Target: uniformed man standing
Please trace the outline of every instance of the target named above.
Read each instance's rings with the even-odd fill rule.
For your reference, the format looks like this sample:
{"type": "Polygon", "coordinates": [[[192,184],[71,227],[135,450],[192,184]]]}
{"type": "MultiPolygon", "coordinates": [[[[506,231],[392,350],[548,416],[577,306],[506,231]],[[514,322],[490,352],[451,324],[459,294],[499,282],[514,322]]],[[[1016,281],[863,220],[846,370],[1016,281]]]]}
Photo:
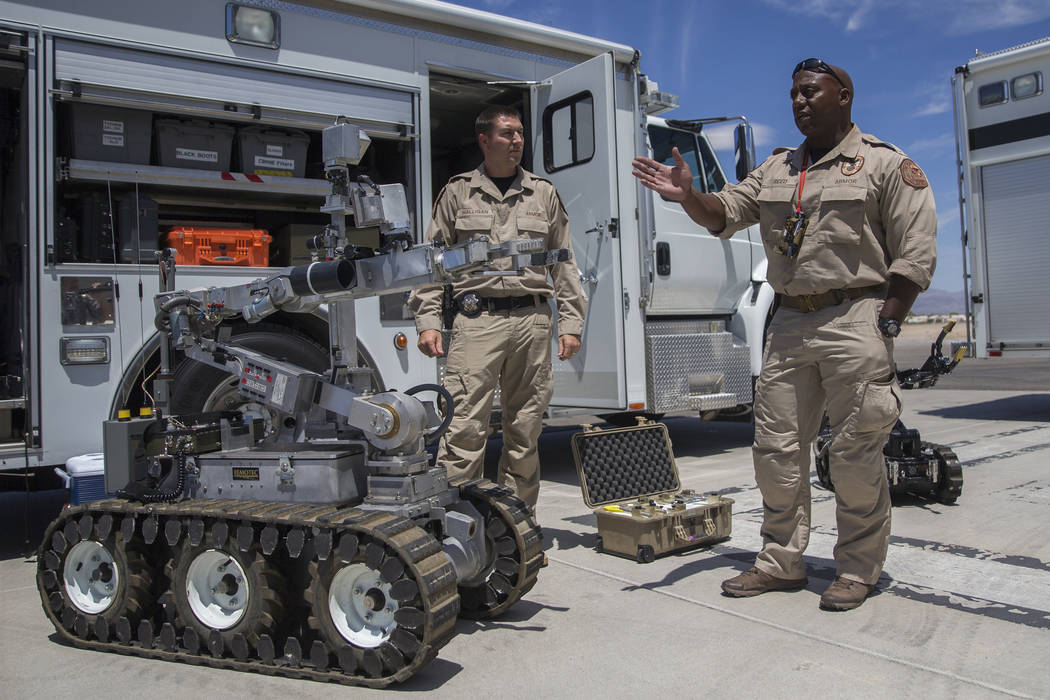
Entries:
{"type": "Polygon", "coordinates": [[[763,366],[756,390],[754,456],[756,479],[764,500],[763,546],[752,569],[722,583],[724,594],[741,597],[804,587],[807,582],[803,556],[810,533],[810,448],[826,407],[834,437],[830,449],[830,471],[836,487],[838,540],[834,550],[837,576],[820,598],[821,608],[843,610],[858,607],[871,592],[883,569],[890,533],[890,500],[882,448],[902,408],[892,358],[893,340],[919,291],[928,287],[935,267],[936,211],[928,183],[921,169],[895,146],[860,131],[850,118],[854,87],[846,72],[819,59],[807,59],[794,67],[791,94],[794,119],[805,140],[797,149],[779,149],[738,185],[728,185],[717,195],[704,195],[691,188],[691,172],[676,150],[673,168],[644,157],[634,160],[635,174],[646,186],[681,204],[692,219],[722,238],[758,221],[768,259],[768,277],[779,303],[768,329],[763,366]]]}
{"type": "MultiPolygon", "coordinates": [[[[452,286],[458,309],[451,331],[444,384],[455,401],[454,417],[438,451],[438,463],[447,467],[450,477],[481,477],[494,393],[500,388],[503,441],[498,478],[535,510],[540,476],[537,440],[542,428],[542,419],[552,395],[551,351],[552,313],[550,298],[555,297],[558,313],[558,359],[567,361],[579,352],[587,302],[574,259],[550,266],[550,279],[545,268],[529,268],[520,276],[466,276],[452,286]]],[[[553,185],[520,167],[525,138],[519,112],[510,107],[490,107],[480,114],[474,127],[485,161],[476,169],[453,177],[438,196],[426,238],[447,245],[482,235],[497,243],[524,237],[544,239],[547,249],[572,248],[567,214],[553,185]]],[[[441,333],[441,288],[416,289],[409,302],[415,314],[419,349],[431,358],[445,354],[441,333]]],[[[497,261],[496,267],[509,268],[509,261],[497,261]]]]}

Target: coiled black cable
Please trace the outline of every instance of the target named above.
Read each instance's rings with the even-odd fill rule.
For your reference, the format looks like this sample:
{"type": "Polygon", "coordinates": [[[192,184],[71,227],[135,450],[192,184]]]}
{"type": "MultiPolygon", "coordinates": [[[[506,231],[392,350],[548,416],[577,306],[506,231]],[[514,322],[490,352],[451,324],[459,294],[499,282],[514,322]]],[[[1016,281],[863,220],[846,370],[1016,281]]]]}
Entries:
{"type": "Polygon", "coordinates": [[[425,391],[435,391],[445,402],[445,413],[442,421],[435,430],[430,433],[425,441],[425,445],[431,445],[438,441],[443,434],[447,431],[454,414],[454,401],[450,393],[442,386],[438,384],[427,383],[418,385],[404,391],[403,393],[410,396],[425,391]]]}
{"type": "Polygon", "coordinates": [[[173,502],[182,496],[185,487],[187,470],[186,465],[186,453],[180,452],[173,456],[173,465],[176,471],[176,482],[173,488],[164,492],[146,492],[136,494],[120,488],[115,495],[124,499],[148,503],[173,502]]]}

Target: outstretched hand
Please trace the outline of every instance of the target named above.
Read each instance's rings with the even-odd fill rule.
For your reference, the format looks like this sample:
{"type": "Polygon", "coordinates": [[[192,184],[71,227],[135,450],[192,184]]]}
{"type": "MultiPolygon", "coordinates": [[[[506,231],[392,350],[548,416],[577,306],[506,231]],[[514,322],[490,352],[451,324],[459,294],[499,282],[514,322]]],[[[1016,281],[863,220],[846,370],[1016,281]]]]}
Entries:
{"type": "Polygon", "coordinates": [[[633,173],[645,186],[670,200],[681,202],[686,199],[692,188],[692,175],[690,167],[681,155],[677,147],[673,147],[672,154],[675,164],[671,167],[647,157],[639,156],[632,161],[633,173]]]}

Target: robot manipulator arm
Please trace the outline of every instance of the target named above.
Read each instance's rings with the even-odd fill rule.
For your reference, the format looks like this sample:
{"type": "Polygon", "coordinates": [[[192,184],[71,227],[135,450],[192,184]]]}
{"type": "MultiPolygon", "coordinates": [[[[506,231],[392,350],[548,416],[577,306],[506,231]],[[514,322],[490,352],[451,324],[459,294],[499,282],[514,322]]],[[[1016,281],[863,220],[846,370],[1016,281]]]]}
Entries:
{"type": "Polygon", "coordinates": [[[434,434],[443,424],[432,403],[420,401],[410,394],[393,391],[364,396],[347,387],[334,384],[321,375],[290,363],[277,360],[259,352],[230,344],[204,339],[184,350],[187,357],[223,370],[238,378],[238,391],[248,401],[271,407],[293,418],[281,429],[293,432],[285,438],[296,443],[304,439],[309,418],[318,408],[343,417],[348,428],[359,432],[373,448],[385,454],[411,454],[421,450],[421,441],[434,434]]]}

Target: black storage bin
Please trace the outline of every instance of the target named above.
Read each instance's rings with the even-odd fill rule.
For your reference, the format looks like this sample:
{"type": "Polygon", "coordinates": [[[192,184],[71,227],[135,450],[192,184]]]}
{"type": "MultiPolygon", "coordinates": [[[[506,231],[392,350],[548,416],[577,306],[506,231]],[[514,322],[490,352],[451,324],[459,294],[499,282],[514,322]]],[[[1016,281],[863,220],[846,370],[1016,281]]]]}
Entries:
{"type": "Polygon", "coordinates": [[[155,124],[156,138],[156,164],[161,166],[193,169],[229,171],[232,147],[235,129],[229,125],[199,120],[157,119],[155,124]]]}
{"type": "Polygon", "coordinates": [[[156,262],[155,252],[158,248],[158,204],[151,198],[133,193],[126,193],[116,197],[117,219],[117,233],[120,246],[120,261],[124,263],[133,263],[150,264],[156,262]]]}
{"type": "Polygon", "coordinates": [[[80,196],[79,205],[78,258],[79,262],[94,262],[113,263],[117,262],[113,222],[107,197],[96,192],[80,196]]]}
{"type": "Polygon", "coordinates": [[[152,114],[148,112],[102,105],[76,103],[70,105],[67,114],[67,128],[70,156],[75,159],[141,164],[149,164],[152,129],[152,114]]]}
{"type": "Polygon", "coordinates": [[[237,133],[237,156],[235,168],[241,172],[265,175],[290,176],[300,178],[305,176],[305,162],[310,139],[305,132],[292,129],[278,129],[261,126],[251,126],[239,129],[237,133]]]}

